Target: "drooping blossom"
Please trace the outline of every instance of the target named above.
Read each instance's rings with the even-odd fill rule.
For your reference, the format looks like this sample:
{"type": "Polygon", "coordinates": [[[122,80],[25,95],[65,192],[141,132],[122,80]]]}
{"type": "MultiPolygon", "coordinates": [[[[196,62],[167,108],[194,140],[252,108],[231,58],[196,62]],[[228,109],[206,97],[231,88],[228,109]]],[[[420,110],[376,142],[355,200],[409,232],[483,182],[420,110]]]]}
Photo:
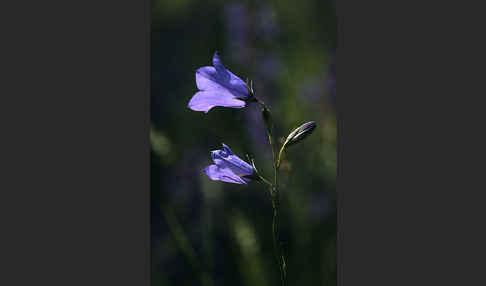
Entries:
{"type": "Polygon", "coordinates": [[[228,146],[223,143],[223,150],[219,150],[211,151],[211,156],[214,163],[203,170],[211,180],[239,184],[246,184],[252,180],[243,176],[251,176],[253,173],[253,167],[246,162],[241,159],[232,152],[228,146]]]}
{"type": "Polygon", "coordinates": [[[203,111],[206,113],[212,108],[216,106],[235,108],[241,108],[245,107],[246,103],[244,100],[249,96],[247,87],[245,82],[225,68],[218,55],[216,51],[213,57],[213,66],[207,66],[199,68],[196,73],[196,83],[199,90],[191,99],[188,105],[189,108],[195,111],[203,111]]]}

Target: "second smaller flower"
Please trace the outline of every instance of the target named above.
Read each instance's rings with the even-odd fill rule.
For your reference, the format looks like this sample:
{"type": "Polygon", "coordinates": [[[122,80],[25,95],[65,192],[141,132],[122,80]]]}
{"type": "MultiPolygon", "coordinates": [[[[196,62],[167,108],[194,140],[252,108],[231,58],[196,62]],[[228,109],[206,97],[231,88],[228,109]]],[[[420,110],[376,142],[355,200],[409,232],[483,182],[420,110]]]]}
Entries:
{"type": "Polygon", "coordinates": [[[211,156],[214,164],[209,166],[204,169],[204,171],[208,177],[212,180],[238,184],[248,184],[251,180],[249,177],[253,176],[254,171],[252,166],[234,154],[227,145],[223,143],[223,150],[217,150],[211,151],[211,156]]]}

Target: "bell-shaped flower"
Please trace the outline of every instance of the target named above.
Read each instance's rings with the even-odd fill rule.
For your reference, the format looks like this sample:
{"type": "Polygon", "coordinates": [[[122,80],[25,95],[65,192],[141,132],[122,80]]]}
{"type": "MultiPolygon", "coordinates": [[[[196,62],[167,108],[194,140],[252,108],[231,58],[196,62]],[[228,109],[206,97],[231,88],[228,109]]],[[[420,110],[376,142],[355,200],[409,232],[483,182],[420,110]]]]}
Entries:
{"type": "Polygon", "coordinates": [[[223,143],[223,150],[219,150],[211,151],[212,161],[213,159],[214,164],[209,166],[204,169],[204,171],[208,177],[212,180],[238,184],[245,184],[249,183],[254,172],[253,167],[246,162],[241,159],[232,152],[228,146],[223,143]]]}
{"type": "Polygon", "coordinates": [[[245,82],[225,68],[216,51],[213,57],[213,63],[214,67],[210,66],[201,67],[196,72],[196,83],[199,90],[191,99],[188,105],[189,108],[195,111],[203,111],[206,113],[212,108],[216,106],[235,108],[243,108],[246,104],[245,99],[248,98],[249,94],[247,86],[245,82]]]}

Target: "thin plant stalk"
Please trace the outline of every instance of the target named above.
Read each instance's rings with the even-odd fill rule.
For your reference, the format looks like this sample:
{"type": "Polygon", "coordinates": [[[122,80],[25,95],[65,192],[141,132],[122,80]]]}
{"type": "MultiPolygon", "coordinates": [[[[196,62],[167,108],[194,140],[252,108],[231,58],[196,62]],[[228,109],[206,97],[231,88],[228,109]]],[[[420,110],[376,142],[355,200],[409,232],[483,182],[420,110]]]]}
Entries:
{"type": "Polygon", "coordinates": [[[274,250],[279,267],[281,280],[281,286],[287,286],[286,270],[287,266],[285,256],[280,243],[279,237],[279,198],[278,175],[279,168],[280,162],[281,152],[279,152],[278,159],[275,150],[275,145],[272,134],[273,124],[271,118],[269,109],[266,106],[263,101],[255,97],[255,100],[261,105],[262,109],[263,120],[264,120],[269,141],[271,148],[273,161],[274,179],[274,183],[270,185],[270,194],[272,202],[273,212],[272,230],[273,238],[274,250]],[[265,111],[266,113],[269,118],[265,118],[265,111]]]}

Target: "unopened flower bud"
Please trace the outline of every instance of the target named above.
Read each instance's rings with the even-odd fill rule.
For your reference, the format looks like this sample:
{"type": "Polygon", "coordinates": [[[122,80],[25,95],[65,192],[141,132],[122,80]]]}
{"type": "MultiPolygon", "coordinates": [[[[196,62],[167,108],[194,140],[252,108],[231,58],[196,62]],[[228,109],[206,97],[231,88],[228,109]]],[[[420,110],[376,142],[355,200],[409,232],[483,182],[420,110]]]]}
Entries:
{"type": "Polygon", "coordinates": [[[292,145],[302,140],[313,132],[316,126],[316,124],[314,121],[310,121],[301,125],[301,126],[297,128],[292,132],[289,135],[286,140],[285,145],[288,146],[292,145]]]}

